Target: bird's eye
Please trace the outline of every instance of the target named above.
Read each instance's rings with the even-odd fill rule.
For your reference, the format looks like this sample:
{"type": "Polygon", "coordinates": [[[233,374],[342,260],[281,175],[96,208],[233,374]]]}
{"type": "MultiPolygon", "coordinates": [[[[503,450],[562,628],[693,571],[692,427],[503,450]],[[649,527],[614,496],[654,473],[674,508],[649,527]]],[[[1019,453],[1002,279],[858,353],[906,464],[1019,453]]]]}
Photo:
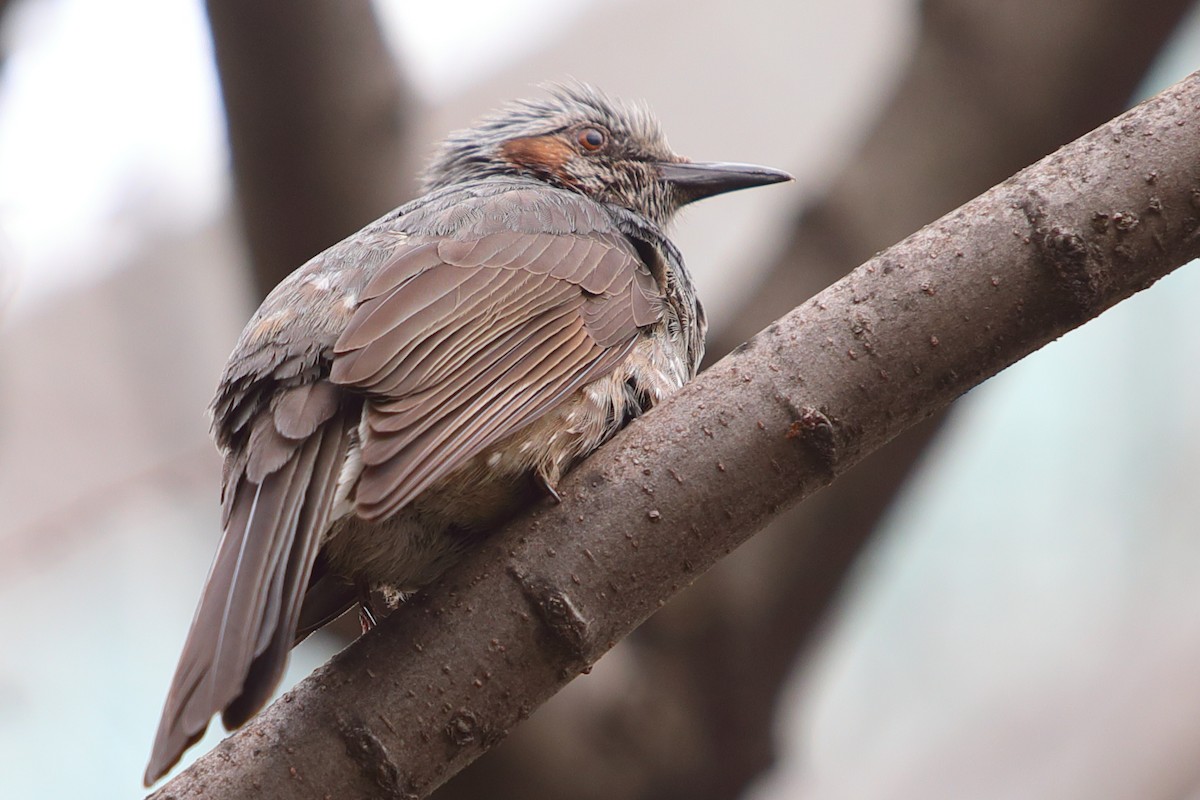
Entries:
{"type": "Polygon", "coordinates": [[[577,138],[580,145],[586,150],[595,152],[600,149],[605,145],[607,138],[605,132],[597,128],[589,127],[579,131],[577,138]]]}

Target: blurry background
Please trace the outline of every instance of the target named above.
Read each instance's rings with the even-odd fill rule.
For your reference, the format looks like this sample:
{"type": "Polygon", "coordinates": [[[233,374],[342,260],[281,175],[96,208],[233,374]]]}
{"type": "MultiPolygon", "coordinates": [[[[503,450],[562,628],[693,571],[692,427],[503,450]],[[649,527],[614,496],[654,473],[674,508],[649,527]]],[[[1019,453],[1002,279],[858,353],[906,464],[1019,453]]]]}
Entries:
{"type": "MultiPolygon", "coordinates": [[[[546,79],[576,77],[650,104],[682,154],[784,167],[799,178],[790,188],[714,199],[689,212],[676,231],[710,312],[716,357],[879,250],[1200,65],[1200,18],[1189,1],[794,0],[652,0],[388,1],[0,0],[0,797],[136,797],[163,697],[218,536],[218,464],[204,410],[226,355],[261,293],[300,262],[413,194],[415,174],[437,137],[546,79]]],[[[490,754],[438,792],[441,798],[1079,798],[1200,799],[1200,332],[1194,322],[1200,272],[1192,265],[1009,370],[797,509],[708,574],[490,754]]],[[[294,654],[293,681],[344,643],[332,634],[311,639],[294,654]]]]}

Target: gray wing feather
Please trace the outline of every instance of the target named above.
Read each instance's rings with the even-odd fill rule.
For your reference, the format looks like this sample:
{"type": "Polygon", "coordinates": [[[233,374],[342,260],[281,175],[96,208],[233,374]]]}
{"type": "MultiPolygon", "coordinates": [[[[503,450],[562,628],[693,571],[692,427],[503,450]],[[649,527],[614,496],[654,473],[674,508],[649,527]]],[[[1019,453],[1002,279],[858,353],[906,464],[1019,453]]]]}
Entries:
{"type": "Polygon", "coordinates": [[[474,455],[540,417],[580,387],[616,369],[635,345],[641,328],[660,319],[662,298],[651,289],[655,282],[629,242],[619,234],[590,231],[585,235],[501,230],[469,239],[442,240],[437,247],[440,262],[430,267],[428,247],[402,253],[372,278],[336,345],[331,381],[366,394],[366,436],[362,444],[364,470],[355,492],[356,514],[369,520],[386,518],[474,455]],[[409,260],[420,258],[422,269],[415,269],[409,260]]]}

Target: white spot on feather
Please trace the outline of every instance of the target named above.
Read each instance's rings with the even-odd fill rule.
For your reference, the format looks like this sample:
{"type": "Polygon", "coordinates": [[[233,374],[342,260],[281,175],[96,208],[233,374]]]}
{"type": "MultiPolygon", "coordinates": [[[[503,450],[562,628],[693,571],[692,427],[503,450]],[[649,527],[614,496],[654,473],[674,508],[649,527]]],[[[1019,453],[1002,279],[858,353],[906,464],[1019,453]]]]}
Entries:
{"type": "Polygon", "coordinates": [[[333,507],[330,518],[331,522],[349,515],[354,512],[354,503],[350,497],[363,471],[363,464],[359,437],[354,437],[350,444],[345,460],[339,473],[335,494],[333,507]]]}
{"type": "Polygon", "coordinates": [[[328,291],[332,284],[329,274],[312,274],[305,279],[304,283],[312,286],[319,291],[328,291]]]}

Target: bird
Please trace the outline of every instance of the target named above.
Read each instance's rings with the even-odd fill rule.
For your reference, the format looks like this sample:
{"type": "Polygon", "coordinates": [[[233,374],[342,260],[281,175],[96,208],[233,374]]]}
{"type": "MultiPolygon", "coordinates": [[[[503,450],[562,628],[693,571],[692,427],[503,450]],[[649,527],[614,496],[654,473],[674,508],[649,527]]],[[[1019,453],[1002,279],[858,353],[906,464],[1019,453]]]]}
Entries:
{"type": "Polygon", "coordinates": [[[567,469],[696,375],[703,354],[706,319],[682,256],[664,231],[680,207],[721,193],[791,180],[786,172],[748,164],[693,161],[673,153],[655,117],[642,104],[622,102],[582,82],[547,85],[543,97],[513,102],[445,140],[426,167],[422,194],[312,258],[273,289],[242,331],[219,381],[211,408],[213,437],[222,455],[222,535],[166,699],[144,779],[150,787],[202,736],[215,713],[233,731],[263,707],[280,682],[293,644],[357,605],[368,627],[380,595],[390,604],[433,581],[480,539],[539,498],[558,498],[557,485],[567,469]]]}

